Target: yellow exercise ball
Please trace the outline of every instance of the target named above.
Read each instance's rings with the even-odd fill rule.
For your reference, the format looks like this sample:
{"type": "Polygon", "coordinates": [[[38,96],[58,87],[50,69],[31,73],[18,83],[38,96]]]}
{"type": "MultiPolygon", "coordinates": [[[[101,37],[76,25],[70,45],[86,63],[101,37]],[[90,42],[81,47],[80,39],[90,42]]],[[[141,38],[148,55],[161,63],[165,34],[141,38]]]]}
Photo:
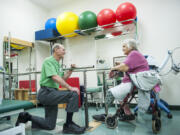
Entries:
{"type": "Polygon", "coordinates": [[[11,43],[11,47],[12,47],[19,50],[24,49],[26,47],[17,45],[11,43]]]}
{"type": "Polygon", "coordinates": [[[73,31],[79,29],[78,24],[78,17],[75,13],[71,12],[65,12],[61,14],[57,17],[56,26],[56,27],[59,33],[62,35],[65,35],[66,38],[67,37],[72,37],[78,34],[72,32],[75,32],[73,31]],[[66,35],[64,34],[69,34],[71,35],[66,35]],[[74,33],[72,34],[69,33],[74,33]]]}

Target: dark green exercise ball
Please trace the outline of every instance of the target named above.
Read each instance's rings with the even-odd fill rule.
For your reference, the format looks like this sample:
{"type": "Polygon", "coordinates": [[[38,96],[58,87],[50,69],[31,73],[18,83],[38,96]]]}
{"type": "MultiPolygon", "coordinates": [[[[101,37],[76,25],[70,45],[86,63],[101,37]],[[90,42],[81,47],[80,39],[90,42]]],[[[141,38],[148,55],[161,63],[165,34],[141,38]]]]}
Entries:
{"type": "MultiPolygon", "coordinates": [[[[82,13],[81,13],[79,17],[78,24],[80,29],[83,30],[92,28],[97,26],[97,19],[96,14],[91,11],[86,11],[82,13]]],[[[92,31],[94,30],[88,30],[88,32],[92,31]]]]}

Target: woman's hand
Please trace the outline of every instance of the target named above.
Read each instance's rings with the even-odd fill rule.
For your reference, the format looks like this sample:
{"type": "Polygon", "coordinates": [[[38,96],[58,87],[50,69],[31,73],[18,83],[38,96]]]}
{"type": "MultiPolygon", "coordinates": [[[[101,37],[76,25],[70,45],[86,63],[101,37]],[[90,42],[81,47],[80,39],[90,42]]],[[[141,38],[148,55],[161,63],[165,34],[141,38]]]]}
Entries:
{"type": "Polygon", "coordinates": [[[120,65],[122,63],[118,62],[115,62],[115,66],[120,65]]]}
{"type": "Polygon", "coordinates": [[[111,70],[109,73],[109,78],[114,78],[114,77],[116,74],[114,70],[111,70]]]}

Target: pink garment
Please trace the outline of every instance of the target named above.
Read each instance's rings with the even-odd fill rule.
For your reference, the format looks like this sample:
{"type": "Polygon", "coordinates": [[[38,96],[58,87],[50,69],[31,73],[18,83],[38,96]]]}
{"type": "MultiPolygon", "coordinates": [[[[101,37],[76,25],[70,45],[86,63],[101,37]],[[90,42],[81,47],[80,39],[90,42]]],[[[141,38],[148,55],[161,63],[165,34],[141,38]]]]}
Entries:
{"type": "MultiPolygon", "coordinates": [[[[130,52],[127,57],[123,63],[127,65],[129,68],[128,73],[131,74],[140,72],[144,71],[148,71],[149,70],[149,66],[147,60],[145,58],[140,52],[134,50],[130,52]]],[[[122,81],[124,83],[131,82],[129,77],[125,74],[125,75],[122,81]]]]}
{"type": "Polygon", "coordinates": [[[157,84],[154,88],[155,92],[158,92],[156,93],[160,92],[161,89],[159,84],[157,84]]]}

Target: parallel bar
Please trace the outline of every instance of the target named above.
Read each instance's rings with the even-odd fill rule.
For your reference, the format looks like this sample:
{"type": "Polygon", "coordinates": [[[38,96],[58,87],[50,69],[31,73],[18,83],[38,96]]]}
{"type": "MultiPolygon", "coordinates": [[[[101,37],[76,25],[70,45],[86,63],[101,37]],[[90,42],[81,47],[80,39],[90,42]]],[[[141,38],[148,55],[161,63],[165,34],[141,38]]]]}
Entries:
{"type": "MultiPolygon", "coordinates": [[[[73,72],[77,72],[90,71],[102,71],[111,70],[111,68],[88,68],[87,70],[87,67],[83,67],[79,68],[67,68],[63,70],[73,70],[73,72]]],[[[20,76],[32,74],[40,74],[41,72],[42,71],[38,71],[34,72],[30,72],[22,73],[15,74],[11,74],[5,73],[8,75],[14,76],[19,75],[20,76]]]]}
{"type": "Polygon", "coordinates": [[[91,66],[81,67],[70,68],[66,68],[62,70],[71,70],[75,71],[81,69],[87,69],[94,68],[94,65],[91,66]]]}
{"type": "Polygon", "coordinates": [[[94,68],[90,69],[86,69],[78,70],[73,70],[73,72],[77,72],[90,71],[100,71],[111,70],[111,68],[94,68]]]}

